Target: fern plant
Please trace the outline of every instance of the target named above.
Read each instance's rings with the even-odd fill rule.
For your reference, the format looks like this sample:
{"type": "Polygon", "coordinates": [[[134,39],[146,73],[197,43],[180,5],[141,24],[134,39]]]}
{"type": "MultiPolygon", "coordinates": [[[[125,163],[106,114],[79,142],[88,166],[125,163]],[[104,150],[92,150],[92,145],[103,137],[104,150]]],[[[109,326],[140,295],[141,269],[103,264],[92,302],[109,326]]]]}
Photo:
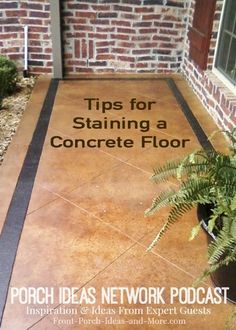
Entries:
{"type": "MultiPolygon", "coordinates": [[[[229,153],[225,154],[214,150],[200,150],[192,153],[182,160],[170,162],[154,170],[154,173],[151,179],[157,183],[164,182],[172,178],[178,179],[179,184],[177,189],[168,189],[162,192],[154,199],[150,208],[145,211],[146,215],[151,215],[157,212],[161,208],[169,206],[171,207],[169,214],[165,223],[149,247],[150,251],[173,225],[187,212],[199,204],[210,205],[211,210],[211,214],[207,225],[208,231],[214,234],[215,240],[208,246],[208,267],[198,279],[195,284],[197,284],[208,275],[220,267],[236,260],[236,128],[231,132],[225,132],[230,140],[229,153]]],[[[201,222],[192,229],[190,240],[196,237],[201,227],[201,222]]]]}

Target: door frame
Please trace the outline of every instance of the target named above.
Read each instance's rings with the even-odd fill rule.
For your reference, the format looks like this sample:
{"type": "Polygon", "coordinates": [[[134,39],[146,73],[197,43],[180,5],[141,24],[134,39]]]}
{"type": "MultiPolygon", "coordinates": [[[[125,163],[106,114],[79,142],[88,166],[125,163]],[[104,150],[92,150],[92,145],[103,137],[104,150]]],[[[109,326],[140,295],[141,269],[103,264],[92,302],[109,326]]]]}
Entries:
{"type": "Polygon", "coordinates": [[[63,79],[64,74],[63,73],[63,55],[62,38],[62,34],[61,13],[61,7],[60,0],[50,0],[50,5],[51,27],[52,48],[53,60],[53,78],[56,79],[63,79]]]}

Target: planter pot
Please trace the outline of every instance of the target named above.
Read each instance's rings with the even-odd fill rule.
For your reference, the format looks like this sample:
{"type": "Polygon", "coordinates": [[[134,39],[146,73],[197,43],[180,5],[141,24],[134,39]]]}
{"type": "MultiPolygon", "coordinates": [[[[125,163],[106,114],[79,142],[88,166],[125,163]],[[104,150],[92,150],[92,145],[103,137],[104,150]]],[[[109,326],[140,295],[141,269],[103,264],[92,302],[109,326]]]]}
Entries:
{"type": "MultiPolygon", "coordinates": [[[[213,273],[210,275],[213,282],[216,287],[229,287],[227,297],[231,302],[236,303],[236,262],[232,262],[227,266],[223,266],[218,269],[213,273]]],[[[208,230],[207,226],[209,217],[211,214],[211,210],[209,205],[203,205],[199,204],[197,209],[197,213],[199,221],[203,221],[202,226],[203,230],[206,231],[208,244],[210,244],[214,239],[215,241],[215,237],[214,233],[210,233],[208,230]]]]}

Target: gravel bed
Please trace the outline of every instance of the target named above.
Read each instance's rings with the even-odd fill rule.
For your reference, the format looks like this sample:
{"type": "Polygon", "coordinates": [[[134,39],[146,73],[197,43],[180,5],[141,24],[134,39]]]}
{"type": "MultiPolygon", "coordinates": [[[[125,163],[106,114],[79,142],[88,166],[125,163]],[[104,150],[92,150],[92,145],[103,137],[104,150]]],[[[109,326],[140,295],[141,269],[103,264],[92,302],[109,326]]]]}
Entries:
{"type": "Polygon", "coordinates": [[[17,84],[15,93],[10,96],[6,97],[3,101],[3,105],[0,111],[0,166],[4,160],[4,156],[11,141],[16,131],[21,119],[23,113],[25,109],[33,88],[36,80],[35,76],[28,78],[20,78],[17,84]]]}

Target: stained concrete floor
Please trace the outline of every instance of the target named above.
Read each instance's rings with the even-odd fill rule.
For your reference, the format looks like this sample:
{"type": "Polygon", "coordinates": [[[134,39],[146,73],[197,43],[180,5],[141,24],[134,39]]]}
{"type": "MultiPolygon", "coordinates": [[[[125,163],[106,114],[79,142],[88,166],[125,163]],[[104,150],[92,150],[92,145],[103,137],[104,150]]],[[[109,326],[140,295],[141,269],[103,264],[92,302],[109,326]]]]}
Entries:
{"type": "MultiPolygon", "coordinates": [[[[124,305],[102,305],[102,307],[116,309],[116,315],[110,315],[108,311],[100,314],[92,313],[92,308],[102,303],[99,299],[101,288],[118,287],[165,287],[166,292],[172,287],[191,287],[193,280],[206,265],[206,238],[202,232],[194,242],[187,242],[191,228],[196,222],[196,210],[188,213],[150,253],[145,251],[160,228],[168,212],[165,208],[153,217],[145,218],[143,213],[149,206],[156,193],[172,183],[156,186],[149,179],[155,166],[198,149],[200,145],[181,109],[165,80],[152,80],[158,76],[147,75],[129,76],[125,78],[151,78],[147,80],[80,80],[60,81],[47,134],[34,185],[30,203],[18,249],[11,280],[10,287],[54,288],[55,298],[50,307],[59,309],[58,287],[78,287],[78,297],[84,288],[96,288],[97,300],[85,313],[80,304],[67,304],[67,308],[76,308],[78,313],[72,317],[65,315],[33,315],[27,312],[27,305],[18,303],[11,304],[9,292],[2,323],[2,329],[7,330],[20,329],[150,329],[222,329],[232,307],[230,304],[206,305],[209,314],[180,314],[180,302],[175,303],[177,314],[159,316],[146,314],[146,307],[140,304],[130,305],[125,300],[124,305]],[[116,139],[118,135],[123,139],[132,139],[134,144],[133,148],[109,148],[103,145],[99,148],[55,148],[50,145],[52,136],[59,136],[63,139],[116,139]],[[143,132],[138,129],[75,129],[73,121],[75,117],[89,118],[93,120],[137,120],[149,120],[151,125],[147,132],[143,132]],[[161,140],[190,139],[185,148],[154,148],[151,143],[142,148],[140,142],[143,135],[156,136],[161,140]],[[97,98],[101,101],[120,101],[124,104],[121,110],[109,110],[104,113],[100,110],[87,110],[88,104],[83,98],[97,98]],[[133,97],[138,101],[154,102],[152,110],[129,110],[129,102],[133,97]],[[149,324],[145,322],[150,317],[166,320],[166,325],[149,324]],[[167,121],[167,129],[156,128],[157,120],[167,121]],[[144,311],[144,315],[132,315],[132,307],[144,311]],[[129,308],[126,312],[118,310],[119,306],[129,308]],[[136,325],[131,323],[140,321],[143,316],[144,323],[136,325]]],[[[0,171],[0,194],[1,198],[0,221],[0,229],[2,227],[11,198],[50,80],[44,77],[38,81],[19,129],[10,147],[0,171]]],[[[207,135],[218,129],[181,76],[171,76],[207,135]]],[[[215,142],[215,147],[225,150],[225,141],[219,135],[215,142]]],[[[150,305],[156,308],[173,308],[166,299],[166,305],[150,305]]],[[[188,308],[202,310],[203,306],[191,303],[188,308]]],[[[206,288],[211,286],[211,281],[207,280],[201,285],[206,288]]],[[[29,306],[40,309],[48,306],[37,304],[29,306]]],[[[58,144],[62,140],[54,139],[58,144]]]]}

